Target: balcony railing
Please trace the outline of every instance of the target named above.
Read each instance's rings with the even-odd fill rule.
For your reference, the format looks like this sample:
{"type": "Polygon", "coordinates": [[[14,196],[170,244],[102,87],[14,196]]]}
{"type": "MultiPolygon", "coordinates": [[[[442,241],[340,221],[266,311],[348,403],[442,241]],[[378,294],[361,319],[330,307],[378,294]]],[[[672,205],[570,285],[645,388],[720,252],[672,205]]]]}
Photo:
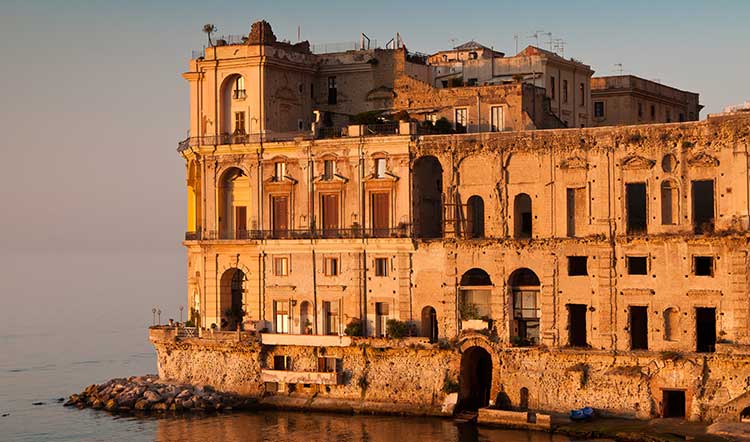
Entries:
{"type": "Polygon", "coordinates": [[[212,135],[196,137],[189,137],[183,140],[178,143],[178,151],[181,152],[191,147],[216,145],[245,144],[258,143],[262,141],[289,141],[297,139],[313,139],[313,134],[308,131],[297,131],[293,132],[274,132],[241,134],[240,133],[232,134],[226,133],[218,135],[212,135]]]}
{"type": "Polygon", "coordinates": [[[364,126],[364,136],[383,135],[399,135],[399,122],[394,122],[392,123],[371,124],[364,126]]]}
{"type": "Polygon", "coordinates": [[[296,229],[274,230],[247,230],[225,231],[210,230],[206,231],[189,231],[185,233],[185,241],[212,240],[261,240],[284,239],[345,239],[368,238],[411,238],[411,229],[409,225],[400,225],[393,228],[364,228],[358,227],[334,229],[296,229]]]}

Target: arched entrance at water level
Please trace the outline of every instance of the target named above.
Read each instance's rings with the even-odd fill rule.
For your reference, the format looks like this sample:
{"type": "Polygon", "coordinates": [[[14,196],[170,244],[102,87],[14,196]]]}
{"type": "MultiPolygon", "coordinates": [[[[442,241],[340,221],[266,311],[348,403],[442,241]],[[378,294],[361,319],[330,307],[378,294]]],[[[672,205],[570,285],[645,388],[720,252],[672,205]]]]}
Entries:
{"type": "Polygon", "coordinates": [[[471,346],[463,354],[461,360],[459,386],[459,396],[457,406],[458,411],[476,411],[481,408],[485,407],[489,404],[492,381],[492,360],[488,351],[481,347],[477,346],[471,346]]]}

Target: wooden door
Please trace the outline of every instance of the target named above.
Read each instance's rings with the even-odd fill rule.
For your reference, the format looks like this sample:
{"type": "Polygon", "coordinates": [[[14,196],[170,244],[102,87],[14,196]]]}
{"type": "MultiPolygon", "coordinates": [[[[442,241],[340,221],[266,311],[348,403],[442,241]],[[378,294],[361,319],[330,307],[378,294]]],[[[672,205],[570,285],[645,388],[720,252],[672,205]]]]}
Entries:
{"type": "Polygon", "coordinates": [[[388,232],[390,220],[389,213],[389,193],[373,193],[371,196],[371,224],[373,236],[380,237],[388,236],[388,232]]]}
{"type": "Polygon", "coordinates": [[[287,196],[278,196],[276,197],[272,197],[272,228],[274,237],[284,236],[287,234],[289,226],[288,222],[289,214],[289,206],[288,202],[289,200],[287,196]]]}
{"type": "Polygon", "coordinates": [[[246,206],[235,206],[235,239],[242,239],[247,238],[247,210],[246,206]]]}
{"type": "Polygon", "coordinates": [[[323,235],[326,237],[336,236],[339,226],[339,201],[338,194],[325,194],[321,196],[321,202],[323,235]]]}

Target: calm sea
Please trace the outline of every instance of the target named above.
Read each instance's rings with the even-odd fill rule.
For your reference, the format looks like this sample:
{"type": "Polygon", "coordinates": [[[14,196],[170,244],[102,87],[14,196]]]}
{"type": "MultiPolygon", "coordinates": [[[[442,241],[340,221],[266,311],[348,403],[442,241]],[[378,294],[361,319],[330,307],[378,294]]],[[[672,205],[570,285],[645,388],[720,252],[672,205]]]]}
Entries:
{"type": "Polygon", "coordinates": [[[16,253],[0,252],[0,414],[9,414],[0,418],[0,441],[277,441],[368,441],[420,440],[533,442],[568,441],[568,438],[539,433],[457,426],[451,420],[440,419],[283,412],[239,413],[200,417],[150,418],[116,417],[101,411],[64,408],[56,400],[83,389],[87,385],[118,377],[155,372],[155,354],[147,339],[147,327],[152,321],[152,308],[160,308],[162,323],[171,317],[179,320],[179,305],[184,299],[184,261],[182,249],[166,252],[129,252],[117,253],[93,252],[16,253]]]}

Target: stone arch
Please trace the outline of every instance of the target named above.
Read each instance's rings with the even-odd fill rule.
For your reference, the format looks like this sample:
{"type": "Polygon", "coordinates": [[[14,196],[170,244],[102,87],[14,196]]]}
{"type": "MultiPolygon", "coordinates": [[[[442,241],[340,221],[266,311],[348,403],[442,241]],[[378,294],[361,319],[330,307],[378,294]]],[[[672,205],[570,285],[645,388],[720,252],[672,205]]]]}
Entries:
{"type": "Polygon", "coordinates": [[[467,202],[467,212],[466,235],[469,238],[483,238],[485,234],[485,224],[484,220],[485,216],[484,203],[483,199],[477,195],[472,195],[467,202]]]}
{"type": "MultiPolygon", "coordinates": [[[[220,112],[219,117],[220,123],[219,127],[222,134],[233,134],[238,128],[234,128],[234,112],[240,112],[245,110],[243,104],[246,97],[245,83],[245,79],[240,73],[234,73],[227,76],[223,81],[220,88],[220,112]],[[237,89],[241,87],[244,89],[237,89]]],[[[245,117],[245,127],[238,133],[247,133],[252,131],[249,127],[248,114],[245,117]]]]}
{"type": "Polygon", "coordinates": [[[439,160],[433,156],[424,156],[415,160],[412,167],[412,190],[414,235],[419,238],[438,238],[442,236],[442,223],[443,207],[442,203],[443,169],[439,160]]]}
{"type": "Polygon", "coordinates": [[[421,336],[430,338],[430,342],[436,342],[438,338],[438,326],[437,315],[436,311],[434,307],[428,305],[423,308],[421,314],[421,336]]]}
{"type": "Polygon", "coordinates": [[[229,167],[220,174],[217,186],[217,222],[220,239],[238,239],[247,238],[248,232],[248,219],[250,212],[250,181],[246,172],[238,167],[229,167]]]}
{"type": "Polygon", "coordinates": [[[244,305],[244,295],[247,278],[246,273],[237,267],[225,270],[220,278],[219,297],[219,317],[221,318],[219,326],[223,330],[233,330],[242,325],[245,316],[244,305]]]}
{"type": "Polygon", "coordinates": [[[665,309],[663,313],[664,327],[664,340],[669,341],[676,341],[679,337],[679,329],[680,317],[678,309],[674,307],[670,307],[665,309]]]}
{"type": "Polygon", "coordinates": [[[535,345],[539,343],[540,335],[541,306],[540,301],[541,284],[537,275],[530,268],[519,268],[512,272],[508,280],[512,312],[510,322],[510,341],[516,345],[535,345]]]}
{"type": "Polygon", "coordinates": [[[489,405],[490,396],[492,388],[492,371],[493,367],[491,353],[482,346],[474,345],[467,348],[462,354],[460,366],[459,385],[459,395],[456,408],[459,412],[463,410],[470,411],[475,411],[489,405]]]}
{"type": "Polygon", "coordinates": [[[514,198],[513,212],[514,224],[514,238],[519,239],[527,239],[532,237],[533,225],[533,220],[532,201],[530,196],[525,193],[519,193],[514,198]]]}

